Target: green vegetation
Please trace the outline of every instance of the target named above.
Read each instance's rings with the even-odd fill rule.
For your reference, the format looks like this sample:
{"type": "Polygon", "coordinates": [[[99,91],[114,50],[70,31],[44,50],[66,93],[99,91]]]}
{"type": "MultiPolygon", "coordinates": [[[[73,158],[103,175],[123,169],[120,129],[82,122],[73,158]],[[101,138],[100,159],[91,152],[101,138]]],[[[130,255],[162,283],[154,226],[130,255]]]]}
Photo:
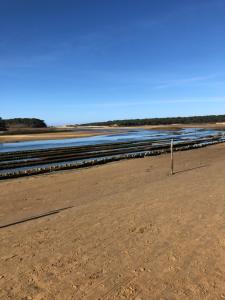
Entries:
{"type": "Polygon", "coordinates": [[[201,116],[179,117],[157,118],[138,119],[118,120],[117,120],[102,122],[98,122],[83,124],[81,125],[104,126],[133,126],[154,125],[162,125],[183,124],[195,124],[210,123],[214,123],[225,122],[225,115],[209,115],[207,116],[201,116]]]}
{"type": "Polygon", "coordinates": [[[5,122],[1,117],[0,119],[0,131],[5,131],[6,129],[5,122]]]}
{"type": "Polygon", "coordinates": [[[33,118],[20,118],[8,119],[4,119],[0,118],[0,131],[15,130],[20,130],[20,131],[24,129],[33,129],[38,128],[42,129],[47,128],[47,126],[44,121],[39,119],[33,118]]]}
{"type": "Polygon", "coordinates": [[[33,118],[16,118],[12,119],[5,119],[4,122],[7,129],[16,128],[45,128],[47,127],[44,121],[39,119],[33,118]]]}

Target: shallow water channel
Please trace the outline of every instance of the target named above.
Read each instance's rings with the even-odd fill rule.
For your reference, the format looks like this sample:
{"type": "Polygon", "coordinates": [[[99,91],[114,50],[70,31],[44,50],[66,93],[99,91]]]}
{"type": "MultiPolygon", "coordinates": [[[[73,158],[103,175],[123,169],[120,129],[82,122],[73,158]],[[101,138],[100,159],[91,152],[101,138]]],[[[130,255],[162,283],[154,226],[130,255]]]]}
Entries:
{"type": "MultiPolygon", "coordinates": [[[[210,136],[223,135],[225,132],[220,130],[213,130],[197,128],[184,128],[186,129],[172,130],[150,130],[138,129],[126,130],[121,133],[113,133],[109,130],[109,135],[96,136],[90,137],[76,138],[57,140],[50,140],[32,141],[13,143],[6,143],[0,144],[0,174],[5,174],[9,172],[14,172],[28,170],[36,168],[42,168],[52,166],[61,166],[72,163],[86,161],[93,159],[97,153],[99,159],[103,157],[110,157],[111,155],[100,151],[101,149],[89,152],[85,151],[83,158],[80,157],[83,153],[81,153],[75,157],[68,158],[64,160],[64,156],[58,159],[61,161],[49,161],[44,162],[43,158],[39,157],[40,153],[35,157],[29,158],[28,151],[38,152],[38,150],[42,151],[42,157],[43,155],[43,149],[47,156],[50,149],[60,152],[61,150],[69,153],[77,149],[82,146],[93,146],[111,144],[113,148],[116,152],[118,143],[129,143],[136,142],[153,141],[156,143],[168,139],[173,139],[177,142],[182,141],[191,141],[210,136]],[[9,153],[13,154],[15,151],[15,158],[10,157],[10,161],[3,157],[9,153]],[[22,162],[19,166],[13,168],[13,163],[22,162]],[[11,167],[7,167],[8,163],[11,163],[11,167]],[[28,162],[32,160],[34,165],[28,162]],[[37,163],[40,159],[40,164],[37,163]]],[[[135,146],[133,150],[134,153],[136,151],[135,146]]]]}
{"type": "Polygon", "coordinates": [[[223,131],[198,128],[186,128],[179,130],[145,130],[143,129],[127,130],[123,133],[112,133],[114,134],[96,136],[79,138],[72,138],[56,140],[49,140],[31,141],[12,143],[0,143],[0,152],[4,152],[21,151],[29,150],[44,149],[64,147],[70,147],[88,145],[95,145],[100,144],[120,142],[137,141],[156,139],[174,138],[175,139],[193,139],[216,134],[223,132],[223,131]]]}

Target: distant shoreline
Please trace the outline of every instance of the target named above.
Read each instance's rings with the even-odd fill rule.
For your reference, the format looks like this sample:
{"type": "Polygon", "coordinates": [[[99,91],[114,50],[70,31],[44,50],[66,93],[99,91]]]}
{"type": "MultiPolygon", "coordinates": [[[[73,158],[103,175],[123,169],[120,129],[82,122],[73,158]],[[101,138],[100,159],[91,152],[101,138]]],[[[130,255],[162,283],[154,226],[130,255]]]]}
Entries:
{"type": "Polygon", "coordinates": [[[184,128],[190,128],[217,129],[225,129],[225,123],[213,123],[209,124],[183,124],[161,125],[154,125],[132,126],[125,126],[121,127],[115,126],[79,126],[72,128],[68,128],[63,131],[62,128],[54,128],[52,132],[49,132],[49,128],[45,128],[47,132],[41,132],[35,133],[35,129],[31,132],[25,133],[16,132],[0,134],[0,143],[12,143],[28,141],[52,140],[57,139],[57,140],[64,139],[88,137],[103,135],[108,135],[121,132],[121,133],[125,130],[137,129],[156,130],[180,130],[184,128]],[[99,130],[100,129],[103,131],[99,132],[99,130]]]}

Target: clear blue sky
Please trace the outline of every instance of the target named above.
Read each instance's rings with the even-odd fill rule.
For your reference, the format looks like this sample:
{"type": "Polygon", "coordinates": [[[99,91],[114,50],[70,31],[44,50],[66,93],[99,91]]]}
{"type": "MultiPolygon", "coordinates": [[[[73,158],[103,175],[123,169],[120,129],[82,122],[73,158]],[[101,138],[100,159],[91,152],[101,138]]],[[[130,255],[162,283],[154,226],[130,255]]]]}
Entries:
{"type": "Polygon", "coordinates": [[[77,123],[115,119],[214,114],[225,114],[225,0],[219,0],[61,0],[0,0],[0,116],[4,118],[19,117],[39,117],[51,124],[77,123]]]}

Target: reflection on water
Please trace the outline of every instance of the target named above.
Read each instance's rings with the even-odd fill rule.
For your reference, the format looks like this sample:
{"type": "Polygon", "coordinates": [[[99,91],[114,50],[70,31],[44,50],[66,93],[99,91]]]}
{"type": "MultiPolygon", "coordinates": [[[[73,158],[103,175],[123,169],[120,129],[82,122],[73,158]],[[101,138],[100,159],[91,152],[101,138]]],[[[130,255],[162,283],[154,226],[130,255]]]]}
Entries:
{"type": "MultiPolygon", "coordinates": [[[[65,139],[57,140],[51,140],[31,141],[12,143],[0,143],[0,152],[8,152],[28,150],[53,148],[77,146],[87,145],[91,145],[107,143],[123,142],[132,141],[138,141],[156,139],[172,138],[176,139],[193,139],[210,135],[218,134],[219,133],[223,133],[223,131],[198,128],[184,128],[186,129],[170,131],[172,130],[150,130],[138,129],[126,130],[124,133],[112,134],[102,136],[98,136],[78,138],[65,139]]],[[[109,133],[113,131],[109,131],[109,133]]]]}

